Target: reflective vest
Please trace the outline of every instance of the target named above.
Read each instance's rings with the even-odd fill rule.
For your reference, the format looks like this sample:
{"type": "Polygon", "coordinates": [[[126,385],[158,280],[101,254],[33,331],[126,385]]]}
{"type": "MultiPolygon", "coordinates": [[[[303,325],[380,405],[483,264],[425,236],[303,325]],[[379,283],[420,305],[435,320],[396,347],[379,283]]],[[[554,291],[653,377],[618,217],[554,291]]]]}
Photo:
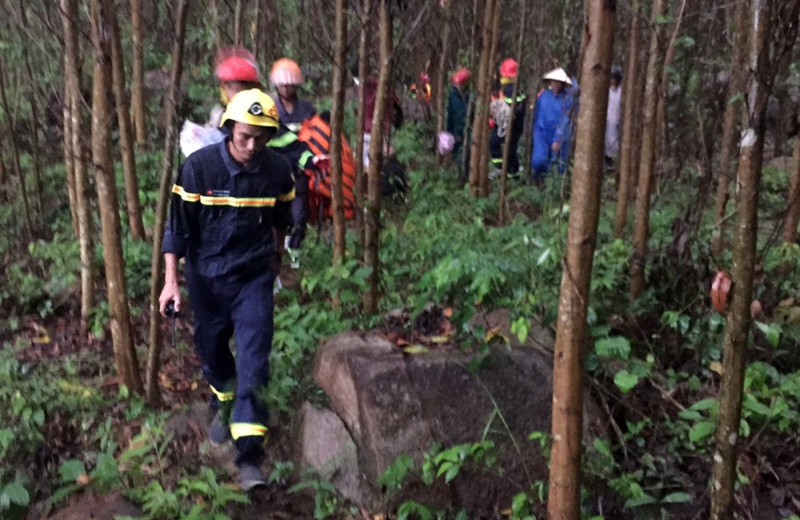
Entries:
{"type": "MultiPolygon", "coordinates": [[[[309,200],[311,208],[312,220],[323,216],[328,218],[332,218],[332,207],[331,203],[332,189],[330,167],[323,168],[307,168],[306,172],[309,178],[309,200]]],[[[330,155],[330,126],[318,114],[304,122],[297,139],[305,143],[314,155],[330,155]]],[[[345,218],[350,221],[355,215],[355,197],[354,192],[356,180],[356,168],[352,151],[344,136],[342,136],[342,174],[345,218]]]]}

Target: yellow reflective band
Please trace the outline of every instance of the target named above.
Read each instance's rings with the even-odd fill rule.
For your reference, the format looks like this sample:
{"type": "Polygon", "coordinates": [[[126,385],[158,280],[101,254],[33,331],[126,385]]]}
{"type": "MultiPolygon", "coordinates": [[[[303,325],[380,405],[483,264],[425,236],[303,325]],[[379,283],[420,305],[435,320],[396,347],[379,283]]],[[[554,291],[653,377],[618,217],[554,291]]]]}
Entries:
{"type": "Polygon", "coordinates": [[[270,140],[267,144],[268,147],[278,148],[285,147],[289,145],[298,140],[298,135],[290,131],[280,136],[270,140]]]}
{"type": "Polygon", "coordinates": [[[201,197],[200,194],[189,193],[184,190],[184,188],[176,184],[172,187],[172,192],[178,195],[185,201],[191,202],[195,202],[199,201],[201,197]]]}
{"type": "Polygon", "coordinates": [[[282,202],[286,202],[294,200],[295,196],[295,189],[292,189],[289,193],[285,194],[279,195],[278,200],[282,202]]]}
{"type": "Polygon", "coordinates": [[[314,155],[311,151],[307,150],[306,151],[302,153],[298,162],[298,164],[301,170],[304,170],[306,167],[307,161],[314,157],[314,155]]]}
{"type": "Polygon", "coordinates": [[[275,205],[276,199],[274,198],[247,198],[225,197],[199,196],[200,203],[204,205],[219,206],[244,207],[270,207],[275,205]]]}
{"type": "Polygon", "coordinates": [[[250,436],[265,436],[267,431],[267,427],[261,424],[249,423],[231,423],[230,427],[232,439],[236,440],[241,437],[250,436]]]}
{"type": "Polygon", "coordinates": [[[503,160],[502,158],[492,158],[491,161],[494,164],[502,164],[503,160]]]}
{"type": "Polygon", "coordinates": [[[209,385],[213,393],[214,393],[220,402],[229,401],[234,399],[234,392],[222,392],[217,390],[213,386],[209,385]]]}

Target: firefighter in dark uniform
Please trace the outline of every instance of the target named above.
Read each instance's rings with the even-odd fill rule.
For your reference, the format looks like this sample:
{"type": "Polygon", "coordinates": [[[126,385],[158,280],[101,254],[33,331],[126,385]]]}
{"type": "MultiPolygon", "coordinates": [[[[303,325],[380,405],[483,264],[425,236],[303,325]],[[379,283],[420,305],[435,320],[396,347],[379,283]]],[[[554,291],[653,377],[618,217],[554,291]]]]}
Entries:
{"type": "Polygon", "coordinates": [[[292,224],[290,206],[296,190],[289,161],[264,145],[273,137],[279,126],[278,113],[273,100],[260,90],[250,89],[234,95],[220,121],[229,133],[225,141],[205,147],[191,155],[183,165],[172,191],[170,214],[162,247],[166,265],[165,284],[159,300],[162,315],[171,300],[178,311],[181,302],[178,284],[178,260],[185,257],[185,272],[195,324],[195,348],[203,364],[203,371],[218,402],[233,402],[230,422],[220,406],[208,431],[213,444],[221,444],[232,438],[237,450],[236,462],[241,486],[246,490],[268,482],[259,467],[264,457],[263,444],[267,430],[268,410],[261,393],[269,382],[269,359],[273,333],[273,283],[280,265],[286,228],[292,224]],[[229,347],[230,337],[235,337],[237,354],[235,360],[229,347]]]}
{"type": "Polygon", "coordinates": [[[525,109],[525,102],[526,96],[520,91],[516,99],[515,114],[510,113],[513,100],[514,83],[517,79],[518,66],[515,60],[509,58],[503,61],[500,68],[500,88],[492,99],[490,107],[492,130],[490,138],[490,155],[493,168],[490,177],[495,178],[500,175],[503,165],[503,150],[507,132],[511,132],[511,138],[507,171],[510,176],[517,176],[520,167],[517,150],[519,141],[524,131],[525,109]]]}

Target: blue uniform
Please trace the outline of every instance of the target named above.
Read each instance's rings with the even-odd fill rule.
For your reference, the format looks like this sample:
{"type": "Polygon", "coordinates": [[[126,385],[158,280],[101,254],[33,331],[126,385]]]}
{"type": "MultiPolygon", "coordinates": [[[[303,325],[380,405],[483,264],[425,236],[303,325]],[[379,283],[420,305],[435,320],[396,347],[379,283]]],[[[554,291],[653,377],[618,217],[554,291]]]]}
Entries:
{"type": "Polygon", "coordinates": [[[292,222],[290,204],[294,197],[294,182],[288,161],[267,147],[258,153],[246,168],[235,162],[228,151],[226,141],[206,147],[192,154],[183,165],[172,191],[170,214],[161,251],[185,258],[185,272],[195,324],[195,348],[203,364],[203,371],[218,401],[234,401],[231,422],[231,433],[238,451],[237,463],[250,462],[258,463],[263,456],[263,439],[267,429],[268,409],[261,395],[269,380],[269,360],[273,331],[273,283],[276,273],[271,272],[270,264],[275,252],[273,229],[286,229],[292,222]],[[237,357],[233,357],[228,344],[233,335],[236,341],[237,357]]]}
{"type": "Polygon", "coordinates": [[[572,128],[570,122],[570,118],[575,97],[569,88],[556,95],[551,89],[545,89],[538,98],[534,114],[533,133],[533,151],[531,161],[534,179],[543,178],[552,167],[557,167],[559,174],[565,174],[570,150],[572,128]],[[553,152],[551,145],[556,142],[560,142],[560,148],[558,152],[553,152]]]}

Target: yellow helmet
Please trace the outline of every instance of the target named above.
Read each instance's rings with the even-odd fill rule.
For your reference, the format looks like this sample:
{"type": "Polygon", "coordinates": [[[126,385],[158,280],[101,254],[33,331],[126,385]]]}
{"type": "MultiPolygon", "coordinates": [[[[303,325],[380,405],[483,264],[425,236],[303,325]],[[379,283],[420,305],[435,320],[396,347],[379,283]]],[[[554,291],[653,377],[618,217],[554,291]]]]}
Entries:
{"type": "Polygon", "coordinates": [[[228,120],[257,126],[279,128],[279,116],[277,108],[273,100],[270,96],[258,89],[250,89],[238,93],[230,100],[222,117],[220,126],[223,126],[228,120]]]}

